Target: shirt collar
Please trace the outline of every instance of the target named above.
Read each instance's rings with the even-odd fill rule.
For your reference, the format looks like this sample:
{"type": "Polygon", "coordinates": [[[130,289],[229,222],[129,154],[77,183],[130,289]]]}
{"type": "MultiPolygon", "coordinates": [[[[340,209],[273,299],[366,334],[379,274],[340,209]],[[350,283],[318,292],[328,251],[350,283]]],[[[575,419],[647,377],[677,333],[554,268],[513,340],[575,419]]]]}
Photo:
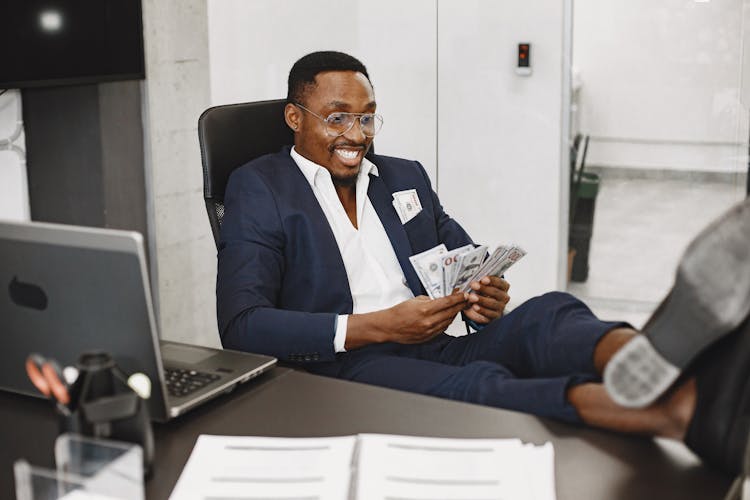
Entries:
{"type": "MultiPolygon", "coordinates": [[[[308,182],[311,186],[315,186],[316,179],[320,175],[327,175],[330,179],[330,174],[326,168],[313,162],[299,154],[293,146],[290,155],[302,172],[308,182]]],[[[358,176],[358,179],[371,174],[379,176],[378,168],[366,158],[363,158],[358,176]]]]}

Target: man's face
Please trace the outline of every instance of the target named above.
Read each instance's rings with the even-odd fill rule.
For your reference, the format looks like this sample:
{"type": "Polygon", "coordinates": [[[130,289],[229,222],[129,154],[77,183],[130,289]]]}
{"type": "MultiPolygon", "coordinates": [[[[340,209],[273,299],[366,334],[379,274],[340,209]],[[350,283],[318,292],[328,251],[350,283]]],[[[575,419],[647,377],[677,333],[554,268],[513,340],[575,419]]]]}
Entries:
{"type": "MultiPolygon", "coordinates": [[[[294,130],[296,126],[295,141],[295,149],[304,157],[326,168],[331,174],[334,184],[346,186],[354,185],[363,159],[373,139],[364,135],[357,120],[350,130],[342,136],[334,137],[327,134],[326,126],[323,120],[295,106],[287,106],[287,121],[294,130]]],[[[332,112],[371,113],[376,111],[376,106],[373,89],[366,77],[359,72],[347,71],[331,71],[320,73],[316,77],[316,84],[301,104],[313,112],[325,118],[332,112]]]]}

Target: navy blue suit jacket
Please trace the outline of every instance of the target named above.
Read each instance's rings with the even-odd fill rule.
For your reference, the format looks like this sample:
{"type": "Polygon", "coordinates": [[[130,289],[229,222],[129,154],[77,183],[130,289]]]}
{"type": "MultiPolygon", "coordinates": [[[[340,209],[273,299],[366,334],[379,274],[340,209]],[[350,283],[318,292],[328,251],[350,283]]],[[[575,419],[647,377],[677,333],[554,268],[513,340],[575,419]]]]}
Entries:
{"type": "MultiPolygon", "coordinates": [[[[352,314],[352,300],[347,275],[334,235],[308,182],[290,155],[290,147],[284,147],[279,153],[263,156],[235,170],[230,177],[225,194],[225,207],[218,258],[217,293],[217,316],[223,347],[272,355],[284,361],[301,362],[323,362],[336,360],[333,344],[337,314],[352,314]]],[[[451,249],[473,242],[462,227],[444,212],[423,168],[418,162],[372,154],[369,158],[378,168],[379,176],[370,175],[368,196],[386,231],[410,288],[416,296],[425,292],[409,260],[410,256],[443,243],[451,249]],[[392,204],[392,192],[415,188],[424,209],[411,220],[402,224],[392,204]]]]}

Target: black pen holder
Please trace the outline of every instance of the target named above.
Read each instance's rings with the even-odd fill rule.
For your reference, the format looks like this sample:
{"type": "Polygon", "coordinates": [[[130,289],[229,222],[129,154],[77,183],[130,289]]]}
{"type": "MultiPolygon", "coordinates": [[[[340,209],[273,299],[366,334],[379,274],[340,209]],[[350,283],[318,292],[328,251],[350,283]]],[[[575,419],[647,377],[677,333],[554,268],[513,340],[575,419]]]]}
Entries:
{"type": "Polygon", "coordinates": [[[144,474],[149,477],[154,457],[154,440],[146,402],[128,386],[126,377],[109,354],[102,352],[89,352],[81,355],[77,365],[79,375],[71,390],[71,414],[65,417],[62,422],[63,432],[71,432],[86,436],[134,443],[140,445],[143,451],[144,474]]]}

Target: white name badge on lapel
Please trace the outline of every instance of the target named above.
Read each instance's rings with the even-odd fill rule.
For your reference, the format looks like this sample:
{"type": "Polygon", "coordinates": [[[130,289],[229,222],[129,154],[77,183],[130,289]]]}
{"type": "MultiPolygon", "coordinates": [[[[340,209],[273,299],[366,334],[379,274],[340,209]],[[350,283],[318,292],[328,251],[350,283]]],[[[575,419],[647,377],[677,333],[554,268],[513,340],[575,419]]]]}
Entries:
{"type": "Polygon", "coordinates": [[[404,224],[414,218],[423,209],[417,193],[416,189],[410,189],[393,193],[393,205],[400,218],[401,223],[404,224]]]}

